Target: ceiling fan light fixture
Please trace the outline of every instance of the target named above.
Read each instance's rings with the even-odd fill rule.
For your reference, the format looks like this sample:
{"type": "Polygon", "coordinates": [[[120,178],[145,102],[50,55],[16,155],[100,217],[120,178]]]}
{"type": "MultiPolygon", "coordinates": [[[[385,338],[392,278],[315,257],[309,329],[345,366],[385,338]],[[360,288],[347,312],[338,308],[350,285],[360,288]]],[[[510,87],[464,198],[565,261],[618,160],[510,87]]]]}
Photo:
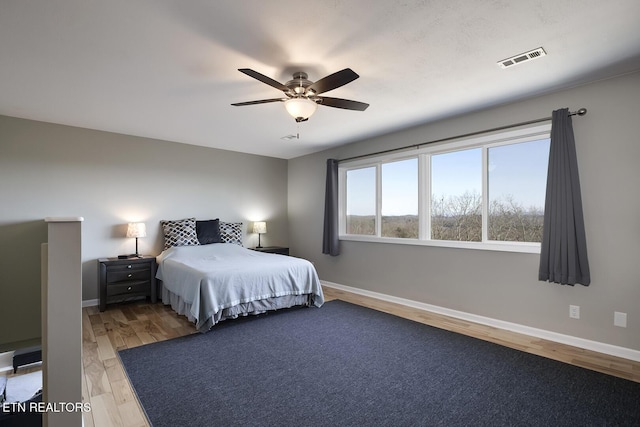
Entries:
{"type": "Polygon", "coordinates": [[[317,107],[317,103],[307,98],[292,98],[285,101],[284,104],[287,111],[294,119],[299,122],[308,119],[316,111],[317,107]]]}

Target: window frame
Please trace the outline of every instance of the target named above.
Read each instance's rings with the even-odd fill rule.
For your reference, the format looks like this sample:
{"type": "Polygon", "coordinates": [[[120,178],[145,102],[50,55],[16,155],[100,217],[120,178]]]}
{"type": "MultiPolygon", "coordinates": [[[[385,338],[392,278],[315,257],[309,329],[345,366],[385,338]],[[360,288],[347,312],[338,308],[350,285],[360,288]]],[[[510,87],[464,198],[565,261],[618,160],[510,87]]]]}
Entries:
{"type": "Polygon", "coordinates": [[[344,162],[340,162],[338,172],[339,186],[339,240],[442,247],[540,254],[541,242],[511,242],[488,240],[488,167],[487,156],[490,148],[550,138],[551,123],[539,125],[522,127],[511,130],[494,132],[468,138],[463,138],[449,142],[428,144],[414,148],[344,162]],[[432,240],[430,227],[431,203],[431,156],[473,148],[482,148],[482,241],[476,242],[440,240],[432,240]],[[382,222],[381,207],[382,202],[381,189],[382,164],[409,159],[418,158],[418,215],[419,227],[418,238],[381,237],[382,222]],[[376,206],[375,220],[376,224],[376,235],[346,234],[346,179],[347,171],[375,166],[376,206]]]}

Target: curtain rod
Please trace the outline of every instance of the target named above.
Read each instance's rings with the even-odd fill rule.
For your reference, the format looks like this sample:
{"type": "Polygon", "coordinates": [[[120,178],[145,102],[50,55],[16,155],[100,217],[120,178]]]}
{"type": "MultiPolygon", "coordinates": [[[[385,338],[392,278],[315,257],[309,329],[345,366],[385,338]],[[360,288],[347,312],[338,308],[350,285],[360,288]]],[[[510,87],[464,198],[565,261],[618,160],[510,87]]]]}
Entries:
{"type": "MultiPolygon", "coordinates": [[[[356,156],[338,160],[338,162],[342,162],[373,156],[414,148],[419,148],[424,145],[442,142],[491,132],[503,130],[516,127],[538,123],[552,120],[552,117],[546,117],[533,120],[507,125],[489,129],[459,135],[430,141],[397,148],[356,156]]],[[[584,116],[587,112],[587,108],[581,108],[576,111],[568,113],[569,116],[584,116]]]]}

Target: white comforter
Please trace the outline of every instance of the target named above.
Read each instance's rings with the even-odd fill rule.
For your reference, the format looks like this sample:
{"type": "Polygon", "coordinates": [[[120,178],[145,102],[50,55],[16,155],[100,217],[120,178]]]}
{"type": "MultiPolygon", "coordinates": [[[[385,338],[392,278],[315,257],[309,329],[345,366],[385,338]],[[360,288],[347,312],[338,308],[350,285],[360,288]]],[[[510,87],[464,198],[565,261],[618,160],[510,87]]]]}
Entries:
{"type": "Polygon", "coordinates": [[[253,251],[234,244],[220,243],[197,246],[172,247],[162,252],[157,258],[158,268],[156,277],[162,281],[165,289],[178,297],[190,313],[182,313],[195,320],[197,329],[201,330],[206,325],[211,326],[210,319],[223,310],[241,304],[276,297],[308,294],[312,295],[311,302],[319,308],[324,301],[321,285],[314,267],[309,261],[299,258],[253,251]]]}

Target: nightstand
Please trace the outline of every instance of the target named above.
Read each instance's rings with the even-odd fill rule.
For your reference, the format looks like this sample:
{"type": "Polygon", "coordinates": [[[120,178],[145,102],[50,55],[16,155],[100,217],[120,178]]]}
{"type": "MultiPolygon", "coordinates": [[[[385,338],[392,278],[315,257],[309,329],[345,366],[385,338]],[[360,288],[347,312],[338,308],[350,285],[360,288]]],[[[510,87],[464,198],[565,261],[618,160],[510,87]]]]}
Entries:
{"type": "Polygon", "coordinates": [[[256,248],[250,248],[250,249],[261,252],[277,254],[284,255],[289,255],[289,248],[287,247],[272,246],[268,247],[256,248]]]}
{"type": "Polygon", "coordinates": [[[156,258],[153,256],[143,256],[139,258],[120,259],[116,258],[104,258],[98,259],[99,305],[100,311],[104,311],[107,304],[124,301],[135,298],[142,297],[150,297],[152,303],[156,302],[157,298],[156,281],[155,277],[156,273],[156,258]]]}

